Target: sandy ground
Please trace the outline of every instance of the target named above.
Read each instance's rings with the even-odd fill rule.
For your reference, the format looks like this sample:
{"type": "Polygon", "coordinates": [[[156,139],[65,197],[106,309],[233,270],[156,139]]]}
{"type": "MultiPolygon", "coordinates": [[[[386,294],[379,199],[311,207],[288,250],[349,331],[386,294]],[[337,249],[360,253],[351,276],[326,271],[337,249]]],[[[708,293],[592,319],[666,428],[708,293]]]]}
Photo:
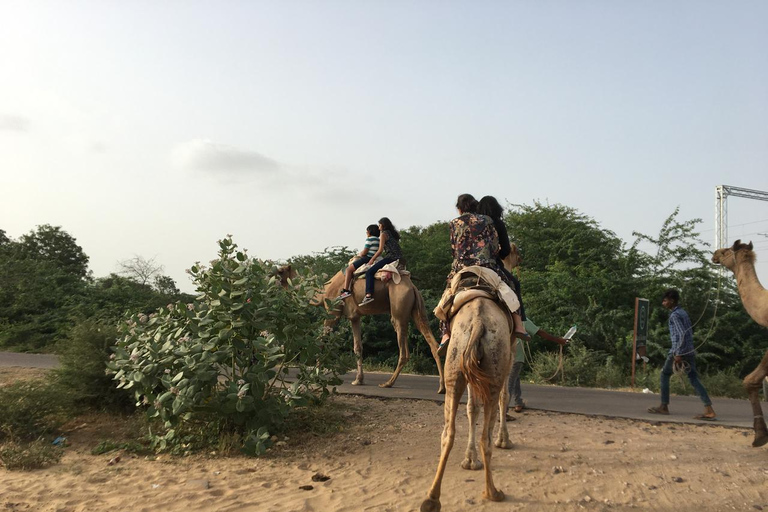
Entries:
{"type": "MultiPolygon", "coordinates": [[[[0,469],[0,509],[68,512],[112,510],[125,511],[417,511],[434,476],[439,455],[442,406],[433,402],[340,396],[333,399],[345,408],[346,423],[334,433],[318,437],[307,435],[285,439],[264,458],[201,456],[148,458],[118,451],[96,456],[89,452],[101,439],[120,439],[131,428],[99,415],[77,419],[66,433],[70,444],[59,466],[31,472],[10,472],[0,469]],[[107,464],[119,454],[121,462],[107,464]],[[320,482],[317,475],[331,477],[320,482]]],[[[751,448],[751,431],[708,425],[675,425],[526,411],[509,424],[514,446],[512,450],[495,449],[492,465],[496,484],[506,495],[505,502],[493,503],[482,499],[484,472],[461,470],[467,430],[466,415],[462,410],[457,424],[458,436],[443,480],[443,511],[485,511],[668,510],[683,511],[768,510],[768,448],[751,448]]]]}

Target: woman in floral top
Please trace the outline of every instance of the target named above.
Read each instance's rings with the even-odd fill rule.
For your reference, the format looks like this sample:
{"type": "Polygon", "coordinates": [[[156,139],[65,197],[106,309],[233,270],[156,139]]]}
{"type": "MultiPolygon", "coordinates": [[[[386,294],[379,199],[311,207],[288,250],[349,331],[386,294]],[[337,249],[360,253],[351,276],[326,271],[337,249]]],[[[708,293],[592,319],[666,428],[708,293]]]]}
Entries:
{"type": "Polygon", "coordinates": [[[498,266],[497,257],[500,248],[499,238],[491,218],[487,216],[476,213],[478,203],[471,194],[463,194],[458,198],[456,206],[460,213],[459,217],[450,221],[451,233],[450,237],[452,253],[454,258],[447,280],[449,283],[456,273],[469,266],[480,266],[492,269],[497,272],[504,281],[509,281],[498,266]]]}
{"type": "MultiPolygon", "coordinates": [[[[514,286],[509,280],[497,262],[497,257],[500,249],[499,238],[491,218],[477,213],[478,202],[471,194],[463,194],[458,197],[456,206],[460,215],[449,223],[451,231],[450,237],[452,253],[454,258],[447,280],[448,286],[456,273],[470,266],[480,266],[494,270],[504,282],[514,290],[514,286]]],[[[517,312],[512,315],[515,327],[515,336],[526,340],[530,339],[524,329],[520,316],[517,312]]],[[[441,355],[445,353],[450,336],[449,323],[442,323],[443,335],[439,349],[441,355]]]]}

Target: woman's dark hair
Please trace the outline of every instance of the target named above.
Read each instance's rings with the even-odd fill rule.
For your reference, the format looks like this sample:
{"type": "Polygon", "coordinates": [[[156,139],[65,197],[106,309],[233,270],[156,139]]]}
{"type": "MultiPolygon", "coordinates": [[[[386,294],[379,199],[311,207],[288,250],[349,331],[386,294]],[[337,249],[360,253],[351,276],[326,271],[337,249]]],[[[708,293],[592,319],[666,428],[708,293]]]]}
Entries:
{"type": "Polygon", "coordinates": [[[477,213],[478,203],[476,199],[470,194],[463,194],[458,197],[457,201],[456,206],[461,212],[466,213],[477,213]]]}
{"type": "Polygon", "coordinates": [[[380,231],[377,224],[370,224],[366,229],[370,236],[376,237],[380,236],[380,231]]]}
{"type": "Polygon", "coordinates": [[[400,235],[388,217],[382,217],[379,221],[379,223],[383,228],[384,231],[389,231],[396,240],[400,240],[400,235]]]}
{"type": "Polygon", "coordinates": [[[479,202],[478,209],[478,213],[489,216],[492,220],[501,220],[503,213],[503,209],[494,196],[484,196],[479,202]]]}

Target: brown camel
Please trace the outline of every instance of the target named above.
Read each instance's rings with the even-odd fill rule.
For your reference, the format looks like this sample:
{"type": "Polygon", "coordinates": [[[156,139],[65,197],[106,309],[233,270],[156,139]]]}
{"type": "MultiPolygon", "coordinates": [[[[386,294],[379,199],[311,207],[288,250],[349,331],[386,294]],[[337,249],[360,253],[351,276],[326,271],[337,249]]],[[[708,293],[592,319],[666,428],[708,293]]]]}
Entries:
{"type": "MultiPolygon", "coordinates": [[[[768,292],[759,282],[754,265],[756,256],[754,252],[752,243],[744,244],[738,239],[731,248],[718,249],[713,255],[712,259],[714,263],[723,265],[734,273],[736,277],[739,295],[746,310],[753,320],[762,326],[768,327],[768,292]]],[[[748,392],[754,416],[754,423],[755,437],[751,446],[759,447],[768,443],[768,431],[761,407],[758,394],[761,384],[768,374],[768,350],[757,367],[744,380],[744,385],[748,392]]]]}
{"type": "Polygon", "coordinates": [[[492,451],[491,436],[498,408],[500,394],[505,387],[512,361],[511,331],[508,316],[494,301],[484,298],[478,298],[464,305],[452,319],[452,335],[445,366],[445,376],[446,394],[444,408],[445,423],[441,438],[441,453],[436,475],[427,497],[421,505],[421,512],[438,512],[441,508],[440,500],[442,479],[455,436],[455,422],[458,405],[466,387],[470,387],[470,404],[467,409],[470,428],[475,424],[479,413],[479,404],[482,403],[484,416],[481,443],[482,464],[485,469],[485,490],[483,496],[491,501],[503,501],[504,493],[496,488],[493,483],[490,462],[492,451]]]}
{"type": "Polygon", "coordinates": [[[443,367],[437,352],[438,344],[430,328],[422,295],[414,285],[408,275],[403,275],[397,284],[392,280],[385,283],[376,279],[373,297],[374,301],[362,307],[357,306],[365,295],[365,279],[359,279],[352,285],[352,296],[342,301],[336,301],[344,284],[344,274],[340,271],[326,283],[324,290],[314,297],[313,303],[325,305],[327,309],[335,318],[326,321],[326,327],[332,327],[343,317],[349,319],[352,327],[354,342],[354,351],[357,361],[357,375],[352,385],[364,385],[361,321],[361,316],[379,314],[390,314],[392,324],[396,332],[399,349],[398,365],[389,380],[379,387],[392,387],[410,356],[408,342],[408,326],[411,319],[428,343],[437,365],[440,381],[438,393],[444,393],[443,367]]]}

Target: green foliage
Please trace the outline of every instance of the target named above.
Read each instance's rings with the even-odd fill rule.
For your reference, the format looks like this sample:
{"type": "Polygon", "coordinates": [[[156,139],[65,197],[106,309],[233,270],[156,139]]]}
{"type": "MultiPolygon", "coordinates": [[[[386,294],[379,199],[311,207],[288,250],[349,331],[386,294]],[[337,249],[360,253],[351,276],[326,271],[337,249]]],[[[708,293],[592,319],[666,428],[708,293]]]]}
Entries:
{"type": "Polygon", "coordinates": [[[308,272],[319,277],[325,281],[347,266],[350,259],[354,257],[356,252],[345,246],[335,246],[327,248],[322,252],[310,255],[296,256],[289,259],[288,263],[292,265],[297,271],[304,272],[308,272]]]}
{"type": "Polygon", "coordinates": [[[0,388],[0,442],[11,441],[31,441],[47,435],[53,434],[71,415],[72,398],[70,394],[58,388],[55,383],[33,382],[23,382],[0,388]]]}
{"type": "Polygon", "coordinates": [[[0,445],[0,464],[10,471],[27,471],[45,468],[57,463],[63,454],[62,448],[53,445],[49,442],[43,439],[39,439],[29,442],[7,442],[0,445]]]}
{"type": "Polygon", "coordinates": [[[432,294],[441,294],[446,284],[446,278],[450,270],[452,259],[450,240],[450,229],[447,222],[438,222],[422,228],[415,226],[401,231],[401,245],[404,255],[407,259],[407,268],[411,272],[413,281],[422,293],[428,292],[432,294]]]}
{"type": "Polygon", "coordinates": [[[68,339],[60,343],[60,367],[53,372],[53,377],[57,386],[72,397],[73,405],[80,409],[87,408],[95,409],[128,410],[134,405],[130,393],[116,388],[110,375],[106,374],[107,364],[112,353],[111,347],[115,344],[118,334],[116,327],[91,320],[84,320],[77,324],[69,334],[68,339]]]}
{"type": "Polygon", "coordinates": [[[208,267],[197,264],[190,271],[199,293],[193,303],[171,305],[150,315],[137,314],[121,325],[121,337],[117,344],[115,358],[108,364],[120,388],[132,389],[139,404],[145,406],[148,417],[162,422],[162,432],[152,434],[153,447],[161,450],[190,443],[193,438],[227,435],[236,436],[247,454],[261,454],[269,445],[269,432],[279,426],[292,408],[304,406],[329,395],[329,386],[339,384],[338,374],[346,371],[349,359],[341,356],[342,336],[324,331],[317,322],[316,309],[308,305],[321,283],[317,278],[304,275],[284,290],[274,276],[272,264],[247,257],[228,237],[219,242],[219,258],[208,267]],[[289,377],[289,367],[295,370],[289,377]]]}
{"type": "Polygon", "coordinates": [[[137,441],[121,442],[110,440],[101,440],[98,445],[91,449],[91,455],[100,455],[117,450],[122,450],[131,453],[142,454],[150,452],[146,447],[137,441]]]}

